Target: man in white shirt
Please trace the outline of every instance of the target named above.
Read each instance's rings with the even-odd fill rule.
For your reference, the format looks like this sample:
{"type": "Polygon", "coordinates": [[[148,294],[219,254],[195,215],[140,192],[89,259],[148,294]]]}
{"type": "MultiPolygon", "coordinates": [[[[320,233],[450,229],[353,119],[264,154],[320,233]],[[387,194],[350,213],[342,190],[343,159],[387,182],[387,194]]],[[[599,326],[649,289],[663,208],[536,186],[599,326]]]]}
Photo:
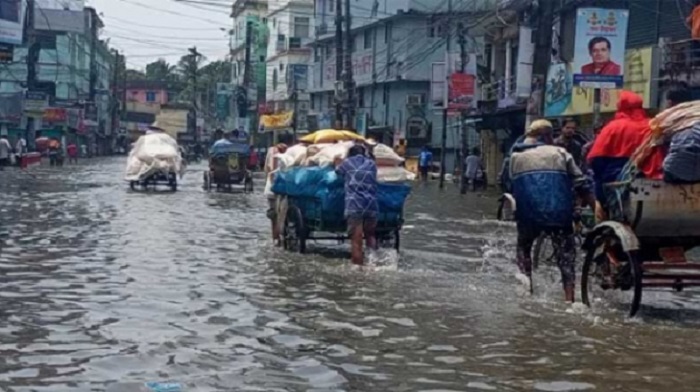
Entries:
{"type": "Polygon", "coordinates": [[[10,155],[12,151],[11,145],[7,138],[7,135],[0,135],[0,169],[10,165],[10,155]]]}

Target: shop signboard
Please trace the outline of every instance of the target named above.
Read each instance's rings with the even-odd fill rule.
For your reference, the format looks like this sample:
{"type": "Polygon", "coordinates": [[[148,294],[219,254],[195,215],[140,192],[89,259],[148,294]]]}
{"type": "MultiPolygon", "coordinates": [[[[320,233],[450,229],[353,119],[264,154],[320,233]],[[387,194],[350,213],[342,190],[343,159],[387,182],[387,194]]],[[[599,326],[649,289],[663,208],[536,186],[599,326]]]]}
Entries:
{"type": "Polygon", "coordinates": [[[67,109],[59,107],[49,107],[44,110],[43,117],[43,122],[54,123],[65,123],[67,118],[67,109]]]}
{"type": "Polygon", "coordinates": [[[23,44],[24,23],[27,4],[27,0],[2,0],[0,3],[0,43],[3,43],[17,46],[23,44]]]}
{"type": "Polygon", "coordinates": [[[623,84],[623,79],[625,48],[629,15],[629,11],[623,9],[579,8],[577,11],[573,74],[573,84],[578,87],[591,88],[621,88],[623,84]]]}
{"type": "Polygon", "coordinates": [[[24,99],[24,111],[34,113],[43,113],[48,106],[48,98],[47,93],[40,91],[26,91],[24,99]]]}

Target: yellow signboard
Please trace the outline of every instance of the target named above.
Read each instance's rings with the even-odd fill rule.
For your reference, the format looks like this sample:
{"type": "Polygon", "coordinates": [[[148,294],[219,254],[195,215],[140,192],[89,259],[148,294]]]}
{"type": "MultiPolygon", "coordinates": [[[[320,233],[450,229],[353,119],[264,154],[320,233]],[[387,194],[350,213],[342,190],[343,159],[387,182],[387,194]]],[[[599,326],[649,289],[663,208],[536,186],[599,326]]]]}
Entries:
{"type": "MultiPolygon", "coordinates": [[[[552,64],[550,68],[547,80],[547,88],[545,100],[545,117],[569,116],[593,113],[593,89],[586,88],[572,87],[571,78],[571,68],[566,64],[552,64]]],[[[653,71],[654,47],[636,49],[628,49],[625,54],[624,89],[632,91],[643,97],[645,109],[652,107],[653,71]]],[[[615,112],[621,90],[605,90],[601,91],[601,112],[615,112]]]]}
{"type": "Polygon", "coordinates": [[[264,131],[273,130],[279,130],[289,128],[292,126],[293,115],[293,111],[290,111],[279,114],[269,115],[262,115],[260,118],[260,124],[264,131]]]}

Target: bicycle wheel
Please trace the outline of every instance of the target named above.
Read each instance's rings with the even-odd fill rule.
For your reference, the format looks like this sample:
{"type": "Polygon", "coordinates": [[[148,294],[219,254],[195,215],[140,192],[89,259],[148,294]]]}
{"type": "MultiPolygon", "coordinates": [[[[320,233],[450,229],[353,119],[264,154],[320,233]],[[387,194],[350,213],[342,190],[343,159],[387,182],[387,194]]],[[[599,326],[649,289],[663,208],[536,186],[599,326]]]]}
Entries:
{"type": "Polygon", "coordinates": [[[588,249],[582,269],[581,282],[581,298],[583,303],[590,307],[592,298],[602,299],[606,293],[613,290],[630,293],[631,298],[623,300],[630,302],[628,315],[634,318],[640,307],[642,296],[642,283],[643,273],[641,264],[636,251],[626,252],[621,248],[619,240],[615,235],[607,233],[602,235],[595,239],[594,244],[588,249]]]}

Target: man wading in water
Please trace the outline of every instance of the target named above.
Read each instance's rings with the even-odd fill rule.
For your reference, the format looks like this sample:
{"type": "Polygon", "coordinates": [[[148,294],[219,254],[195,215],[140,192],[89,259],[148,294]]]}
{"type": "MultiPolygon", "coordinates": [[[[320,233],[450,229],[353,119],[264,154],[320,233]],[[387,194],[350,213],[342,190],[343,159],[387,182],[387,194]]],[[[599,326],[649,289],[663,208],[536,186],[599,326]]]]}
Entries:
{"type": "Polygon", "coordinates": [[[377,193],[377,167],[374,161],[368,157],[366,149],[360,145],[355,145],[349,149],[348,158],[343,161],[336,161],[336,169],[339,175],[344,178],[345,188],[345,216],[352,245],[352,264],[360,265],[364,264],[363,245],[363,238],[369,249],[377,249],[376,232],[378,210],[377,193]]]}

